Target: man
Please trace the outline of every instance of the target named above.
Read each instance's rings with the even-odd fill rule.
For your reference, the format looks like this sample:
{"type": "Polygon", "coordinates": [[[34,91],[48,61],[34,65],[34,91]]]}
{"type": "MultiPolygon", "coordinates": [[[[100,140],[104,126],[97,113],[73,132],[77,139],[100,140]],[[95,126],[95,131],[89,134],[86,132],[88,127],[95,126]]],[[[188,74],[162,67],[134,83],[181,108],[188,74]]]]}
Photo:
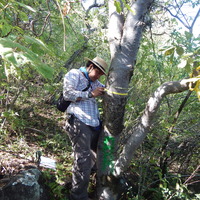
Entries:
{"type": "Polygon", "coordinates": [[[97,57],[92,60],[88,58],[84,58],[88,61],[86,67],[82,67],[79,69],[72,69],[65,75],[64,80],[64,86],[63,93],[64,99],[72,101],[70,105],[67,109],[67,112],[69,117],[66,123],[66,129],[71,140],[74,153],[74,160],[72,172],[72,181],[71,200],[88,200],[88,195],[87,191],[91,170],[94,165],[95,155],[99,135],[101,127],[100,118],[97,103],[95,98],[104,94],[104,85],[99,82],[98,80],[101,76],[106,74],[107,63],[102,59],[97,57]]]}

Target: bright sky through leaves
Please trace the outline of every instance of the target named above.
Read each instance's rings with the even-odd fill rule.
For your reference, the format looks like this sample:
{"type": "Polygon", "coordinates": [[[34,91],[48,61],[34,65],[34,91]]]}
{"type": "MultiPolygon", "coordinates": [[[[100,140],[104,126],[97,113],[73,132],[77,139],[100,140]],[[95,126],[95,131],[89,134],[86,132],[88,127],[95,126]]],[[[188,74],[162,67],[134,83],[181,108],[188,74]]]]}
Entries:
{"type": "MultiPolygon", "coordinates": [[[[183,13],[185,15],[179,18],[185,22],[185,20],[186,18],[189,23],[188,25],[191,25],[192,22],[197,13],[200,8],[197,6],[194,8],[192,8],[191,3],[192,2],[186,3],[181,7],[181,9],[183,13]]],[[[96,2],[97,4],[101,4],[104,3],[104,0],[82,0],[82,3],[85,9],[87,10],[89,7],[90,6],[96,2]]],[[[200,36],[200,15],[199,15],[194,25],[193,29],[193,33],[195,36],[196,38],[199,34],[200,36]]],[[[184,31],[188,31],[188,29],[180,22],[178,22],[179,26],[180,26],[179,29],[181,32],[184,31]]],[[[174,11],[170,9],[172,13],[173,14],[175,15],[176,13],[174,9],[174,11]]]]}

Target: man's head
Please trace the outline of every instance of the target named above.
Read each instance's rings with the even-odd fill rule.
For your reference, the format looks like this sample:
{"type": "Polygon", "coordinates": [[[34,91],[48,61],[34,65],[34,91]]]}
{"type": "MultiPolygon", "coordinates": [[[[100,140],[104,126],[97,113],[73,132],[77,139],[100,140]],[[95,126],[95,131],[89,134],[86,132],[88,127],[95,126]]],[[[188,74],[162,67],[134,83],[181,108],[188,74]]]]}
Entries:
{"type": "Polygon", "coordinates": [[[105,75],[106,75],[106,69],[108,65],[107,64],[104,60],[98,57],[96,57],[92,60],[88,58],[86,58],[84,59],[89,61],[88,62],[86,66],[88,73],[89,76],[92,81],[94,81],[100,78],[100,76],[105,75]]]}

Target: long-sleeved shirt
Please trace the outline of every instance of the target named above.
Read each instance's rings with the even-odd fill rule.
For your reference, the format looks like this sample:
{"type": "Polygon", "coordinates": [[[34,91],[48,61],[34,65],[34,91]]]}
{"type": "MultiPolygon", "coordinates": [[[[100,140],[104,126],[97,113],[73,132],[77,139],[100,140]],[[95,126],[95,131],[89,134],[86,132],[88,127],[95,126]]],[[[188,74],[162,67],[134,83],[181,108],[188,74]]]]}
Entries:
{"type": "Polygon", "coordinates": [[[94,127],[100,126],[99,125],[99,115],[98,106],[96,101],[95,98],[88,98],[88,94],[94,90],[98,87],[104,87],[103,83],[102,85],[98,80],[91,82],[91,84],[87,91],[81,91],[84,90],[88,85],[88,80],[84,75],[79,69],[72,69],[65,75],[64,80],[64,84],[63,93],[64,99],[68,101],[72,101],[67,109],[67,113],[72,114],[73,114],[80,120],[87,125],[94,127]],[[78,97],[82,97],[80,101],[76,101],[78,97]]]}

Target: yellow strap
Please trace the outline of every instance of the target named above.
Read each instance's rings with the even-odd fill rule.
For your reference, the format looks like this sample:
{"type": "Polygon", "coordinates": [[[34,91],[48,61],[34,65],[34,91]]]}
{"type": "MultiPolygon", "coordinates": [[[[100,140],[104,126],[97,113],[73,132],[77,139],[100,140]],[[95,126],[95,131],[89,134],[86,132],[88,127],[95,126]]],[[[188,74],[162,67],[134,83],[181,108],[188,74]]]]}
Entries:
{"type": "Polygon", "coordinates": [[[128,93],[120,93],[112,91],[109,90],[105,88],[104,90],[108,92],[109,93],[115,94],[118,95],[128,95],[128,93]]]}
{"type": "Polygon", "coordinates": [[[197,96],[200,102],[200,81],[199,79],[196,83],[196,84],[193,90],[197,93],[197,96]]]}
{"type": "Polygon", "coordinates": [[[126,90],[129,88],[118,87],[115,87],[112,86],[113,88],[126,90]]]}
{"type": "MultiPolygon", "coordinates": [[[[196,82],[195,80],[196,83],[194,88],[192,88],[192,84],[190,81],[189,88],[191,91],[195,91],[197,94],[197,96],[200,102],[200,67],[199,65],[196,69],[196,70],[198,74],[199,75],[193,78],[197,78],[196,82]]],[[[192,76],[192,75],[193,74],[189,75],[192,76]]]]}

